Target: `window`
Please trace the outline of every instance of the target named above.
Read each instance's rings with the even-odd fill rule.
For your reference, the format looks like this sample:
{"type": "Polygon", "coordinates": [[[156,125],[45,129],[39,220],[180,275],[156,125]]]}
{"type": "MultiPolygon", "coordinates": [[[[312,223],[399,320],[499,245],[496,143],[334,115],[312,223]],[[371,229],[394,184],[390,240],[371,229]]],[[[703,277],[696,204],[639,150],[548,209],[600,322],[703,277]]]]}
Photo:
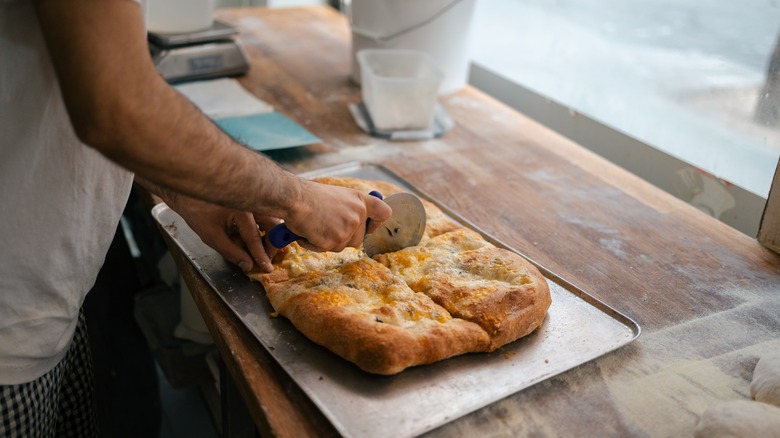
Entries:
{"type": "Polygon", "coordinates": [[[717,1],[679,0],[479,0],[472,27],[472,83],[557,130],[612,160],[754,237],[780,154],[780,128],[756,121],[755,113],[767,78],[767,68],[780,32],[780,0],[717,1]],[[592,123],[596,131],[587,134],[572,124],[574,115],[592,123]],[[547,104],[560,107],[560,111],[539,108],[547,104]],[[661,154],[664,158],[647,159],[646,154],[661,154]],[[603,145],[614,140],[615,146],[603,145]]]}

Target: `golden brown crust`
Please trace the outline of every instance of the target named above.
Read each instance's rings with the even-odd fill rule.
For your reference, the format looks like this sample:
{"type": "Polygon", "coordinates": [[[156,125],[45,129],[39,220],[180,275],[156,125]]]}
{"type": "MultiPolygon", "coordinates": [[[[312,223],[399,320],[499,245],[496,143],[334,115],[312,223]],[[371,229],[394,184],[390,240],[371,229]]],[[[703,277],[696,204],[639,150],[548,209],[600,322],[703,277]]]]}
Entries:
{"type": "MultiPolygon", "coordinates": [[[[250,278],[261,282],[274,309],[293,323],[305,336],[371,373],[394,374],[412,366],[432,363],[452,356],[471,352],[492,351],[529,333],[540,326],[550,305],[550,295],[546,280],[536,268],[519,255],[492,245],[475,232],[454,222],[433,204],[423,201],[428,216],[425,238],[416,246],[369,258],[361,250],[349,248],[339,253],[320,253],[309,251],[294,243],[285,248],[274,261],[275,270],[267,274],[257,272],[249,273],[250,278]]],[[[353,178],[319,178],[319,182],[347,187],[366,192],[377,190],[388,196],[402,189],[383,181],[366,181],[353,178]]]]}
{"type": "Polygon", "coordinates": [[[365,371],[376,374],[391,375],[413,366],[433,363],[462,353],[484,351],[490,342],[486,333],[478,325],[458,319],[451,319],[441,322],[431,319],[413,330],[385,322],[380,318],[384,308],[373,309],[371,313],[354,313],[347,307],[322,305],[322,301],[312,298],[311,293],[297,295],[281,313],[293,322],[297,329],[314,342],[324,346],[340,356],[352,362],[365,371]]]}
{"type": "Polygon", "coordinates": [[[484,351],[490,343],[489,337],[478,325],[451,317],[449,313],[426,296],[412,292],[405,283],[382,265],[366,257],[345,263],[336,269],[324,272],[312,271],[291,277],[285,274],[276,274],[279,270],[256,277],[263,282],[269,300],[276,311],[290,320],[305,336],[355,364],[365,371],[378,374],[395,374],[411,366],[432,363],[452,356],[470,352],[484,351]]]}
{"type": "Polygon", "coordinates": [[[535,267],[515,253],[495,247],[486,247],[480,250],[470,251],[459,254],[458,263],[467,274],[461,277],[434,273],[430,282],[432,287],[425,293],[437,303],[446,308],[452,315],[480,325],[490,336],[491,344],[487,351],[492,351],[530,333],[541,325],[552,301],[546,281],[535,267]],[[475,281],[470,281],[471,276],[491,280],[486,285],[477,285],[475,281]],[[507,271],[516,274],[511,281],[497,279],[507,271]]]}
{"type": "Polygon", "coordinates": [[[489,352],[526,335],[541,325],[551,302],[550,293],[546,280],[537,269],[522,257],[510,251],[498,248],[481,239],[477,233],[467,229],[462,229],[435,237],[415,247],[406,248],[398,252],[376,255],[376,259],[405,280],[413,290],[426,294],[443,307],[454,317],[473,322],[481,326],[491,337],[489,352]]]}

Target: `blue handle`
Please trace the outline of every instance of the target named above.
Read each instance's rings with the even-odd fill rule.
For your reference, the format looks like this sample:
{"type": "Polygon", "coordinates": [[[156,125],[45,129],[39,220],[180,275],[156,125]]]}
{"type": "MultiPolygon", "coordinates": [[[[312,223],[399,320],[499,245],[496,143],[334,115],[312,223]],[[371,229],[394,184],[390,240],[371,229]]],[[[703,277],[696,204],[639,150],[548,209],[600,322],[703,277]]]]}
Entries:
{"type": "MultiPolygon", "coordinates": [[[[282,248],[295,241],[303,239],[302,237],[289,230],[285,223],[280,223],[271,228],[268,233],[268,241],[276,248],[282,248]]],[[[370,195],[382,200],[383,198],[382,194],[377,191],[371,191],[370,195]]]]}
{"type": "Polygon", "coordinates": [[[268,238],[270,243],[276,248],[282,248],[295,241],[303,238],[289,230],[285,223],[280,223],[271,228],[268,233],[268,238]]]}

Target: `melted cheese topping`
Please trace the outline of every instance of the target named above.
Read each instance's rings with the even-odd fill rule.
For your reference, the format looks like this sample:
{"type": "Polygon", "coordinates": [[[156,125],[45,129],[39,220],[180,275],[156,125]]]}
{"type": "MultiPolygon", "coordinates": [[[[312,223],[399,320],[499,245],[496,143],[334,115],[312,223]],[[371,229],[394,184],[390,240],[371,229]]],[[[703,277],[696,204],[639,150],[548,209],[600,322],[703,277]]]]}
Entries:
{"type": "Polygon", "coordinates": [[[432,238],[415,247],[406,248],[398,252],[376,256],[377,260],[406,281],[412,290],[433,296],[436,301],[451,311],[464,315],[465,309],[476,306],[483,302],[494,298],[494,292],[514,286],[522,286],[532,281],[528,274],[520,271],[506,260],[498,257],[491,251],[494,247],[471,230],[461,229],[432,238]]]}
{"type": "MultiPolygon", "coordinates": [[[[377,324],[392,324],[412,330],[423,329],[431,324],[444,324],[452,319],[451,315],[443,308],[435,303],[428,297],[411,289],[402,277],[392,272],[385,266],[369,258],[363,253],[352,248],[339,253],[319,253],[306,250],[294,243],[286,252],[283,260],[278,264],[279,268],[288,270],[291,278],[284,287],[275,293],[272,302],[277,311],[284,314],[286,306],[295,296],[305,294],[312,304],[326,308],[340,307],[354,314],[369,317],[377,324]]],[[[407,267],[413,268],[416,263],[410,260],[407,267]]],[[[425,260],[424,254],[416,259],[425,260]]]]}
{"type": "Polygon", "coordinates": [[[297,242],[293,242],[287,247],[283,260],[279,263],[278,267],[286,270],[290,273],[290,277],[295,277],[310,272],[323,272],[331,270],[346,263],[365,257],[364,253],[358,249],[354,248],[347,248],[340,252],[317,252],[308,250],[300,246],[297,242]]]}
{"type": "Polygon", "coordinates": [[[311,300],[315,302],[322,302],[327,303],[327,306],[332,307],[340,307],[349,306],[355,304],[355,300],[347,294],[334,290],[329,290],[327,289],[319,291],[311,297],[311,300]]]}
{"type": "MultiPolygon", "coordinates": [[[[362,250],[350,248],[338,253],[309,251],[295,243],[288,246],[278,267],[288,272],[290,280],[276,292],[272,303],[278,312],[284,313],[284,308],[294,297],[302,294],[312,303],[325,308],[340,307],[355,315],[373,319],[376,324],[392,324],[413,330],[448,322],[454,317],[426,294],[445,283],[454,291],[447,297],[447,302],[458,307],[473,305],[490,298],[493,292],[504,285],[521,285],[531,281],[527,274],[518,271],[500,257],[488,256],[485,250],[494,247],[478,234],[451,221],[436,207],[426,202],[429,219],[433,218],[422,242],[418,245],[392,253],[375,255],[375,260],[368,258],[362,250]]],[[[378,189],[386,195],[400,191],[381,182],[369,182],[348,178],[323,178],[321,182],[363,190],[378,189]]]]}

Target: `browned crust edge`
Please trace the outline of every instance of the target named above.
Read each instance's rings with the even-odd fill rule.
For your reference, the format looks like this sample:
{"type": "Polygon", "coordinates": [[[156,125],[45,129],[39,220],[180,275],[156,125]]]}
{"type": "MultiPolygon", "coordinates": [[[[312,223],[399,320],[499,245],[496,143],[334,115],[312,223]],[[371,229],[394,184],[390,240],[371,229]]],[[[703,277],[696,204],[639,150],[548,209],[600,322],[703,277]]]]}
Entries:
{"type": "Polygon", "coordinates": [[[490,344],[489,338],[482,328],[473,323],[457,319],[449,320],[443,323],[431,322],[432,326],[416,331],[410,331],[394,325],[380,322],[372,315],[368,314],[358,316],[341,307],[320,306],[305,293],[293,298],[279,313],[288,318],[298,330],[314,342],[323,346],[367,372],[382,375],[396,374],[411,366],[429,364],[463,353],[484,351],[490,344]]]}
{"type": "Polygon", "coordinates": [[[547,281],[535,267],[522,257],[511,251],[491,246],[468,252],[463,262],[465,269],[476,268],[495,259],[504,260],[511,270],[523,273],[527,281],[520,285],[507,285],[492,292],[486,299],[466,305],[457,302],[458,298],[468,292],[457,286],[445,275],[440,275],[431,281],[435,286],[425,293],[437,303],[449,311],[452,316],[476,323],[482,327],[491,337],[491,343],[486,351],[491,352],[505,345],[529,334],[542,325],[546,314],[551,304],[551,297],[547,281]]]}

